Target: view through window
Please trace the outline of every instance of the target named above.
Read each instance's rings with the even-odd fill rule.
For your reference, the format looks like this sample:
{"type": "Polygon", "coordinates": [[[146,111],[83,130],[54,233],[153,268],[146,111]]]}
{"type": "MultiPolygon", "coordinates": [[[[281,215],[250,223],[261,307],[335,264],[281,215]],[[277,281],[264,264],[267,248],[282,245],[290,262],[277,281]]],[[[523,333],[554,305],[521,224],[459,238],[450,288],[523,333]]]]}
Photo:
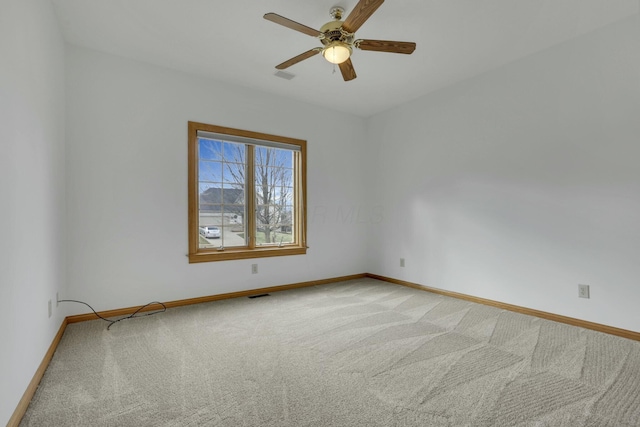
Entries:
{"type": "Polygon", "coordinates": [[[189,126],[189,210],[190,262],[298,254],[306,252],[304,203],[305,195],[305,141],[191,122],[189,126]]]}

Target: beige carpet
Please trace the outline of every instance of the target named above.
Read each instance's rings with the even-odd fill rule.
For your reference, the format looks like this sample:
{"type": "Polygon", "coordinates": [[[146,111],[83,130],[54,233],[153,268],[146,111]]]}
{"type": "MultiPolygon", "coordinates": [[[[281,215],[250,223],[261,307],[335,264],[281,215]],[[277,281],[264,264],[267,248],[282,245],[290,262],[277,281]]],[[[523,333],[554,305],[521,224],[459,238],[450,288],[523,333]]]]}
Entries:
{"type": "Polygon", "coordinates": [[[341,283],[287,291],[256,299],[243,298],[171,309],[161,314],[120,322],[107,331],[107,323],[100,320],[69,325],[21,425],[26,426],[498,426],[640,426],[640,343],[633,341],[369,279],[341,283]]]}

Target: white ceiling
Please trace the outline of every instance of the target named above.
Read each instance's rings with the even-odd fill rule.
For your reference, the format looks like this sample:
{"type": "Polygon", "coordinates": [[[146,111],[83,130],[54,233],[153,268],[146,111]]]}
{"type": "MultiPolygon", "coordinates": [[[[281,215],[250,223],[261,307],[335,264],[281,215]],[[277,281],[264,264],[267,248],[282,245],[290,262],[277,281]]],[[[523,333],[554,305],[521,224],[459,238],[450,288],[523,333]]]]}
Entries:
{"type": "Polygon", "coordinates": [[[289,81],[275,76],[275,65],[319,45],[319,40],[262,19],[265,13],[272,12],[317,29],[330,20],[329,9],[337,4],[350,12],[357,0],[160,0],[53,0],[65,40],[70,43],[166,67],[206,76],[233,85],[239,85],[366,117],[588,32],[639,12],[639,0],[387,0],[357,32],[357,38],[408,41],[417,42],[416,52],[410,55],[355,50],[352,59],[358,78],[345,83],[339,71],[318,55],[286,69],[296,77],[289,81]]]}

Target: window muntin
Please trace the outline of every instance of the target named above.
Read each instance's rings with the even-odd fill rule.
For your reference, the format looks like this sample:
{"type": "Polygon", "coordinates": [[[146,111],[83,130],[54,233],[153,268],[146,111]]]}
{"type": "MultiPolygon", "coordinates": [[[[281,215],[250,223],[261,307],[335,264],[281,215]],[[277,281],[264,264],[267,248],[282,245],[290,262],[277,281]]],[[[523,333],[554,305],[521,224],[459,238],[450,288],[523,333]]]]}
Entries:
{"type": "Polygon", "coordinates": [[[295,139],[189,122],[189,260],[194,262],[300,254],[306,253],[306,242],[305,233],[306,219],[304,202],[306,179],[306,141],[295,139]],[[198,231],[207,227],[218,227],[219,235],[198,231]]]}

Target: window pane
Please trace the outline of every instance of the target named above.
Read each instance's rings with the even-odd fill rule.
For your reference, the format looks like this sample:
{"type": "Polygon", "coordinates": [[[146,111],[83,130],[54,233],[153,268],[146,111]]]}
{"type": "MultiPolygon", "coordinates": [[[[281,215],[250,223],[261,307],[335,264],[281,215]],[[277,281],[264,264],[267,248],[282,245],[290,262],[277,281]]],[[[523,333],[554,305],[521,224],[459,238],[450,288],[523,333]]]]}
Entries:
{"type": "Polygon", "coordinates": [[[216,247],[220,245],[221,232],[220,225],[221,227],[219,212],[220,205],[205,205],[209,209],[207,210],[200,209],[199,220],[199,234],[200,242],[199,246],[202,248],[207,248],[216,247]]]}
{"type": "Polygon", "coordinates": [[[293,168],[293,151],[289,150],[263,147],[256,147],[255,151],[256,161],[256,165],[264,165],[293,168]]]}
{"type": "Polygon", "coordinates": [[[222,160],[222,142],[207,139],[199,138],[199,158],[202,160],[222,160]]]}
{"type": "Polygon", "coordinates": [[[269,160],[268,158],[269,150],[268,148],[262,147],[256,147],[255,150],[255,161],[256,165],[261,165],[268,164],[269,160]]]}
{"type": "Polygon", "coordinates": [[[224,183],[231,183],[240,184],[244,185],[245,179],[245,175],[246,171],[245,164],[241,163],[231,162],[224,162],[223,179],[224,183]]]}
{"type": "Polygon", "coordinates": [[[199,185],[199,212],[209,212],[218,210],[214,205],[221,202],[214,197],[218,189],[216,184],[208,183],[202,183],[202,181],[199,185]]]}
{"type": "Polygon", "coordinates": [[[292,186],[293,169],[287,168],[283,168],[281,172],[282,176],[282,181],[288,186],[292,186]]]}
{"type": "Polygon", "coordinates": [[[285,187],[277,185],[257,185],[255,189],[256,195],[256,203],[262,205],[272,204],[273,205],[292,204],[291,201],[293,197],[293,187],[285,187]]]}
{"type": "Polygon", "coordinates": [[[283,243],[292,243],[295,241],[293,233],[294,220],[294,216],[293,214],[294,210],[292,205],[285,205],[281,210],[280,216],[278,241],[283,243]]]}
{"type": "Polygon", "coordinates": [[[229,142],[225,142],[223,146],[223,150],[224,160],[227,162],[243,163],[242,164],[246,163],[245,161],[246,145],[242,144],[229,142]]]}
{"type": "Polygon", "coordinates": [[[246,164],[244,163],[246,147],[241,144],[207,140],[200,140],[201,150],[207,153],[211,159],[199,159],[199,205],[200,247],[222,247],[247,246],[245,225],[245,178],[246,164]],[[207,227],[216,227],[212,231],[207,227]]]}
{"type": "Polygon", "coordinates": [[[222,246],[226,247],[247,246],[247,240],[246,231],[243,224],[229,224],[223,227],[223,242],[222,246]]]}
{"type": "Polygon", "coordinates": [[[226,205],[232,205],[239,204],[244,205],[245,201],[245,192],[243,184],[232,184],[224,183],[221,188],[221,203],[224,203],[226,205]]]}
{"type": "Polygon", "coordinates": [[[293,210],[292,206],[280,205],[257,205],[256,213],[257,221],[257,244],[265,245],[266,244],[279,244],[290,243],[295,240],[292,234],[293,229],[292,226],[293,210]]]}
{"type": "Polygon", "coordinates": [[[261,147],[255,147],[255,190],[257,231],[256,236],[256,245],[277,245],[295,242],[293,223],[293,167],[294,153],[289,150],[261,147]]]}
{"type": "Polygon", "coordinates": [[[278,186],[274,189],[274,193],[273,202],[276,204],[287,204],[291,205],[294,192],[293,191],[293,187],[278,186]]]}
{"type": "Polygon", "coordinates": [[[209,203],[205,204],[201,202],[200,215],[200,220],[199,222],[200,226],[207,225],[214,225],[218,226],[222,223],[217,219],[213,219],[219,217],[222,210],[222,204],[209,203]],[[202,220],[206,218],[206,220],[202,220]]]}
{"type": "Polygon", "coordinates": [[[218,162],[205,160],[201,160],[199,163],[199,182],[222,182],[222,163],[218,162]]]}
{"type": "Polygon", "coordinates": [[[290,169],[275,166],[261,165],[256,165],[256,184],[261,185],[266,184],[272,186],[292,186],[292,173],[290,169]]]}
{"type": "Polygon", "coordinates": [[[246,229],[243,220],[245,216],[245,205],[233,205],[231,210],[227,205],[212,205],[212,211],[208,212],[201,211],[199,216],[200,244],[200,248],[221,247],[246,246],[246,229]],[[229,212],[232,210],[238,213],[229,212]]]}

